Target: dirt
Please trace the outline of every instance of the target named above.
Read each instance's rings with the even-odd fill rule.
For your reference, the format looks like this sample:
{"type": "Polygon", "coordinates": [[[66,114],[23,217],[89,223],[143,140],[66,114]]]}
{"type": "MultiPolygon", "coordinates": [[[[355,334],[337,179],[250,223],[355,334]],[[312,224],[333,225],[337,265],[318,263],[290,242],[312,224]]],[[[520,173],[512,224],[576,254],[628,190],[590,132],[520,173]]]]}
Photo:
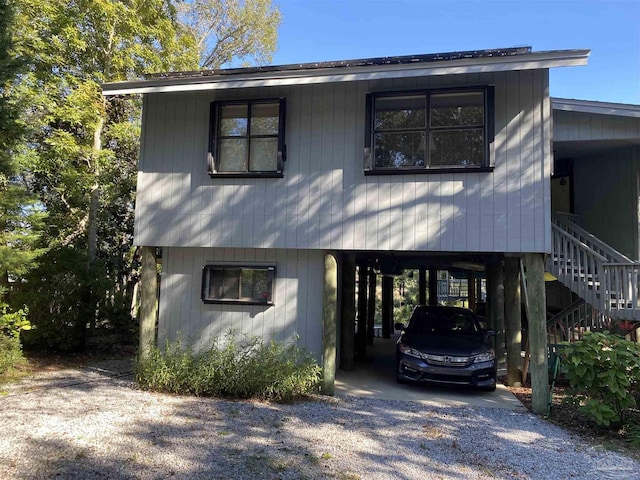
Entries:
{"type": "MultiPolygon", "coordinates": [[[[611,450],[617,451],[640,461],[640,452],[630,444],[630,436],[625,427],[620,428],[599,426],[589,417],[580,411],[579,407],[568,402],[567,385],[556,385],[553,392],[553,397],[548,420],[581,437],[592,445],[599,445],[611,450]]],[[[531,387],[507,387],[514,394],[527,409],[531,410],[531,387]]],[[[640,425],[640,411],[633,411],[629,420],[629,424],[640,425]]]]}

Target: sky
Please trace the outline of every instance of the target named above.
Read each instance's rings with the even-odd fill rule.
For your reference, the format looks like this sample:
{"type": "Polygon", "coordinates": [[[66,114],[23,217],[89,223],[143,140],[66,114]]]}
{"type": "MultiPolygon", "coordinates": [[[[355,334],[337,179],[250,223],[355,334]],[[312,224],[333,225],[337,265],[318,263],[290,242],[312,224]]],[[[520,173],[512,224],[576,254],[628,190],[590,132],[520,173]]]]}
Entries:
{"type": "Polygon", "coordinates": [[[553,68],[550,74],[551,96],[588,100],[640,104],[640,0],[501,0],[274,0],[284,17],[279,31],[278,46],[272,63],[276,65],[296,63],[485,49],[530,46],[536,51],[574,49],[591,49],[588,66],[553,68]]]}

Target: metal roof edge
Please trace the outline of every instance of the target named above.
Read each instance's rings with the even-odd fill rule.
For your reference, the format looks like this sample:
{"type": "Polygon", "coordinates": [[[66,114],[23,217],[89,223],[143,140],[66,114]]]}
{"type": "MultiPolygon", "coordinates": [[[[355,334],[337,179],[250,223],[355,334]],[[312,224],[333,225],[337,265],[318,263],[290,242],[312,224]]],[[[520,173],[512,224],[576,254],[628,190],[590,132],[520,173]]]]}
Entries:
{"type": "Polygon", "coordinates": [[[587,113],[602,115],[621,116],[625,117],[640,118],[640,105],[619,103],[584,100],[551,97],[552,110],[587,113]]]}
{"type": "Polygon", "coordinates": [[[237,88],[256,87],[366,80],[385,78],[411,77],[424,75],[473,73],[586,65],[590,50],[581,48],[580,50],[558,50],[534,52],[507,56],[461,58],[424,62],[329,67],[316,69],[251,71],[245,74],[239,69],[233,74],[210,76],[199,75],[195,76],[175,77],[108,83],[102,84],[103,96],[133,94],[206,90],[226,88],[237,88]]]}

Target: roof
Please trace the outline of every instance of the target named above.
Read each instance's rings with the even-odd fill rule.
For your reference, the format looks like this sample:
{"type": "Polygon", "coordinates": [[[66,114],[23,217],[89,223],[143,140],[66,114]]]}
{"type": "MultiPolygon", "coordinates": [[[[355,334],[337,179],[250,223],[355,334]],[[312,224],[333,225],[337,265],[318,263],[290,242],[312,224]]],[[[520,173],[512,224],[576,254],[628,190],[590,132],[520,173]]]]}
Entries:
{"type": "Polygon", "coordinates": [[[582,100],[561,98],[551,98],[552,109],[561,111],[578,112],[604,115],[608,115],[640,118],[640,105],[582,100]]]}
{"type": "Polygon", "coordinates": [[[586,65],[590,50],[558,50],[534,52],[530,47],[511,48],[414,55],[285,65],[212,70],[193,72],[174,72],[152,75],[143,80],[109,83],[103,84],[103,95],[113,95],[170,92],[308,84],[436,75],[475,73],[586,65]]]}

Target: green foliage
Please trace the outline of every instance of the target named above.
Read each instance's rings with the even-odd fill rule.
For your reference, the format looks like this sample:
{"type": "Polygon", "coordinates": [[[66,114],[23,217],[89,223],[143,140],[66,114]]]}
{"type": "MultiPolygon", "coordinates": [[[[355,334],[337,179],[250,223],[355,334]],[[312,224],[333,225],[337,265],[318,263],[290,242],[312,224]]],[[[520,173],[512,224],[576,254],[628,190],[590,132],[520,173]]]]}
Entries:
{"type": "Polygon", "coordinates": [[[26,362],[22,354],[19,338],[0,335],[0,383],[1,383],[10,378],[16,368],[25,364],[26,362]]]}
{"type": "Polygon", "coordinates": [[[239,398],[255,398],[283,402],[287,402],[318,391],[320,376],[320,369],[310,354],[293,343],[286,346],[277,342],[264,343],[261,339],[255,337],[238,343],[233,332],[229,332],[222,343],[216,341],[207,349],[199,353],[190,348],[183,346],[180,341],[173,343],[167,343],[163,349],[153,347],[147,357],[138,360],[136,370],[136,378],[143,389],[201,396],[209,396],[239,398]]]}
{"type": "Polygon", "coordinates": [[[11,338],[18,338],[21,331],[29,330],[31,329],[31,325],[27,318],[28,309],[24,308],[14,312],[10,312],[9,306],[4,302],[0,302],[0,336],[3,336],[11,338]]]}
{"type": "Polygon", "coordinates": [[[243,65],[247,64],[247,60],[252,60],[256,63],[263,64],[270,62],[277,45],[277,29],[281,21],[280,12],[271,0],[194,0],[178,3],[179,20],[193,43],[198,49],[200,68],[216,69],[236,63],[243,65]]]}
{"type": "Polygon", "coordinates": [[[626,419],[630,409],[635,407],[640,388],[638,381],[640,377],[640,345],[608,332],[588,333],[581,341],[567,344],[563,352],[564,364],[573,394],[570,400],[580,405],[581,410],[593,418],[598,425],[619,425],[626,419]]]}

